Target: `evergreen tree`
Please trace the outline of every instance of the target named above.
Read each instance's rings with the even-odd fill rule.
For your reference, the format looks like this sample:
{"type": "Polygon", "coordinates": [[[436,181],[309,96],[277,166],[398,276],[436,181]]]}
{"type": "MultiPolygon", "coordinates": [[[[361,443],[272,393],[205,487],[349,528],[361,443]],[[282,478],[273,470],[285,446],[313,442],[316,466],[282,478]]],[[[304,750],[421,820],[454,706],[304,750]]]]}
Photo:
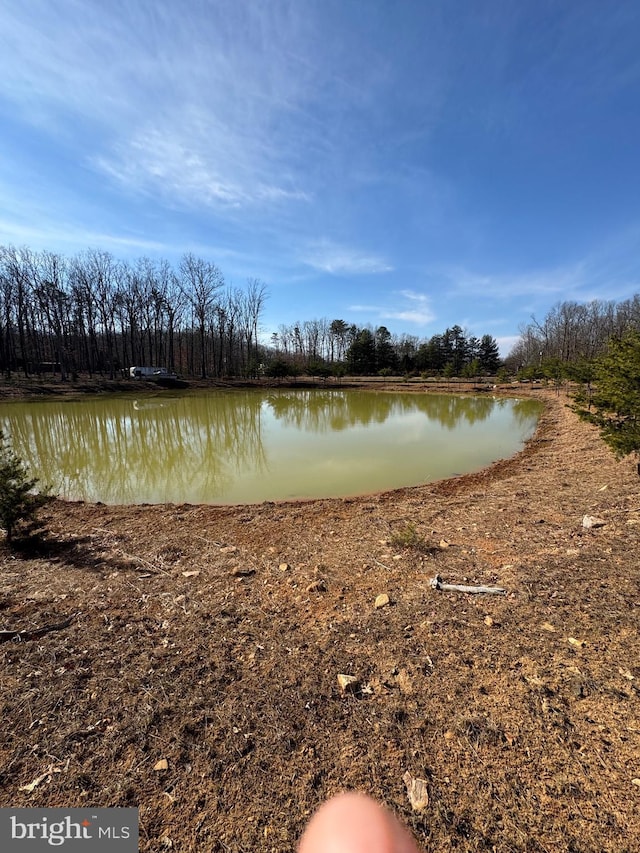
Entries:
{"type": "Polygon", "coordinates": [[[470,363],[476,360],[480,360],[481,345],[481,341],[475,336],[471,336],[467,341],[467,358],[469,363],[470,363]]]}
{"type": "Polygon", "coordinates": [[[443,371],[443,375],[445,379],[450,380],[455,374],[455,368],[454,363],[450,361],[445,364],[443,371]]]}
{"type": "Polygon", "coordinates": [[[267,366],[266,375],[273,378],[281,379],[291,375],[291,365],[285,358],[276,358],[267,366]]]}
{"type": "Polygon", "coordinates": [[[358,330],[352,341],[346,354],[347,361],[351,372],[355,374],[365,375],[374,373],[376,365],[376,354],[375,339],[372,333],[369,329],[365,329],[358,330]]]}
{"type": "Polygon", "coordinates": [[[454,371],[454,375],[459,376],[462,374],[463,368],[468,359],[468,345],[464,330],[457,324],[450,329],[446,329],[445,335],[449,332],[452,350],[452,358],[454,371]]]}
{"type": "Polygon", "coordinates": [[[490,335],[486,334],[481,337],[479,345],[478,357],[482,370],[490,374],[495,374],[500,365],[499,347],[495,339],[490,335]]]}
{"type": "Polygon", "coordinates": [[[595,389],[591,396],[587,389],[574,396],[575,403],[574,408],[582,418],[598,426],[604,440],[619,459],[631,453],[640,454],[640,333],[632,331],[620,339],[610,339],[608,353],[595,362],[595,389]]]}
{"type": "Polygon", "coordinates": [[[463,376],[470,379],[478,376],[481,372],[481,366],[479,360],[476,358],[472,360],[467,362],[464,367],[462,373],[463,376]]]}
{"type": "Polygon", "coordinates": [[[375,343],[376,365],[378,370],[385,369],[391,369],[397,366],[397,356],[391,340],[391,334],[385,326],[380,326],[375,333],[375,343]]]}
{"type": "Polygon", "coordinates": [[[16,527],[20,524],[28,530],[33,529],[36,525],[35,512],[50,498],[46,490],[42,493],[33,492],[38,482],[37,478],[30,478],[27,469],[22,461],[13,451],[4,433],[0,429],[0,525],[6,530],[6,542],[11,544],[16,527]]]}
{"type": "Polygon", "coordinates": [[[440,371],[444,365],[442,353],[442,336],[434,334],[428,342],[424,342],[419,345],[416,355],[415,361],[415,365],[418,370],[428,373],[435,373],[440,371]]]}

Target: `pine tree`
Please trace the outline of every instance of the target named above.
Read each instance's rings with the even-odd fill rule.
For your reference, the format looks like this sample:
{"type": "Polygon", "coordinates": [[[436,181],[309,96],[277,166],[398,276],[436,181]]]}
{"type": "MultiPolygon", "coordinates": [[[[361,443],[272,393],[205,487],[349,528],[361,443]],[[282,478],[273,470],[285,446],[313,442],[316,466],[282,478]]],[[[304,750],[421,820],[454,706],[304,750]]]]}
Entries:
{"type": "Polygon", "coordinates": [[[491,335],[483,335],[479,345],[479,353],[478,357],[482,368],[487,374],[494,374],[498,369],[500,365],[500,359],[499,348],[497,342],[491,335]]]}
{"type": "Polygon", "coordinates": [[[391,369],[397,366],[397,355],[392,342],[391,332],[384,326],[380,326],[375,333],[375,350],[376,366],[378,370],[385,369],[391,369]]]}
{"type": "Polygon", "coordinates": [[[375,371],[375,338],[371,331],[366,328],[358,330],[346,354],[346,358],[350,368],[353,373],[362,375],[371,374],[375,371]]]}
{"type": "Polygon", "coordinates": [[[640,333],[632,331],[620,339],[611,339],[607,353],[595,362],[594,381],[595,389],[590,396],[588,390],[576,395],[574,408],[582,418],[598,426],[603,438],[619,459],[631,453],[640,454],[640,333]]]}
{"type": "Polygon", "coordinates": [[[36,526],[36,511],[49,499],[48,490],[38,494],[34,490],[38,482],[38,478],[31,478],[24,463],[14,452],[7,438],[0,429],[0,525],[6,530],[6,541],[10,544],[17,526],[21,525],[29,531],[36,526]]]}

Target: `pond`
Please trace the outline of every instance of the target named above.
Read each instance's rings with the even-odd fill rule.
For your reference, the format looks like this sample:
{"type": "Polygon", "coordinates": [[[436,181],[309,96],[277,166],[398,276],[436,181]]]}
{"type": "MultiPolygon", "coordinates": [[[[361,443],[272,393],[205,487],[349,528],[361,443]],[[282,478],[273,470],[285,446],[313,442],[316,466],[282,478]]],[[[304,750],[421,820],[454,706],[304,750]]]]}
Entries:
{"type": "Polygon", "coordinates": [[[345,390],[275,390],[181,392],[173,395],[92,397],[83,399],[8,402],[0,408],[0,427],[10,436],[16,453],[27,463],[32,473],[61,497],[114,504],[147,503],[250,503],[273,500],[355,495],[415,485],[473,471],[517,452],[535,429],[541,406],[537,401],[500,398],[345,390]]]}

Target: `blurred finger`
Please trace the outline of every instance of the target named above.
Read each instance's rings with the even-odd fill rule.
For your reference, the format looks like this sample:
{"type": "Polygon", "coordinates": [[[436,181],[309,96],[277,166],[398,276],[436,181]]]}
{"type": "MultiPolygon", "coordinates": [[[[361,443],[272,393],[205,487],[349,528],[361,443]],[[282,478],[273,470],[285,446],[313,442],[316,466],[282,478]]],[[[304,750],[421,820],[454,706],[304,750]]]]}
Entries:
{"type": "Polygon", "coordinates": [[[393,815],[369,797],[359,793],[349,793],[339,795],[324,803],[312,818],[304,833],[299,846],[299,853],[419,853],[418,848],[408,832],[393,815]]]}

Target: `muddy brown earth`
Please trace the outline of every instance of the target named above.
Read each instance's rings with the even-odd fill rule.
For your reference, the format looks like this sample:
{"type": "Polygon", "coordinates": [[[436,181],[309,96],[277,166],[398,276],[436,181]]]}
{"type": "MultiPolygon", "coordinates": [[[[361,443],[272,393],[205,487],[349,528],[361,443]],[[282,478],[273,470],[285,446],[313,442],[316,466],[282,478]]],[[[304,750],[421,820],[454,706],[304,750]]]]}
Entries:
{"type": "Polygon", "coordinates": [[[546,405],[537,433],[518,456],[474,475],[385,494],[348,499],[226,507],[183,505],[116,507],[54,501],[43,510],[46,538],[0,553],[0,630],[30,632],[0,643],[0,806],[139,806],[141,851],[292,851],[308,818],[324,799],[344,789],[364,790],[388,805],[428,851],[526,851],[530,853],[615,853],[640,850],[640,484],[633,460],[616,461],[593,429],[576,418],[563,395],[537,390],[546,405]],[[504,596],[433,590],[430,581],[437,573],[445,583],[503,587],[504,596]],[[413,809],[403,777],[425,780],[428,801],[413,809]],[[597,526],[583,527],[584,515],[598,519],[597,526]],[[338,675],[356,678],[343,690],[338,675]],[[374,606],[383,593],[390,603],[374,606]]]}

